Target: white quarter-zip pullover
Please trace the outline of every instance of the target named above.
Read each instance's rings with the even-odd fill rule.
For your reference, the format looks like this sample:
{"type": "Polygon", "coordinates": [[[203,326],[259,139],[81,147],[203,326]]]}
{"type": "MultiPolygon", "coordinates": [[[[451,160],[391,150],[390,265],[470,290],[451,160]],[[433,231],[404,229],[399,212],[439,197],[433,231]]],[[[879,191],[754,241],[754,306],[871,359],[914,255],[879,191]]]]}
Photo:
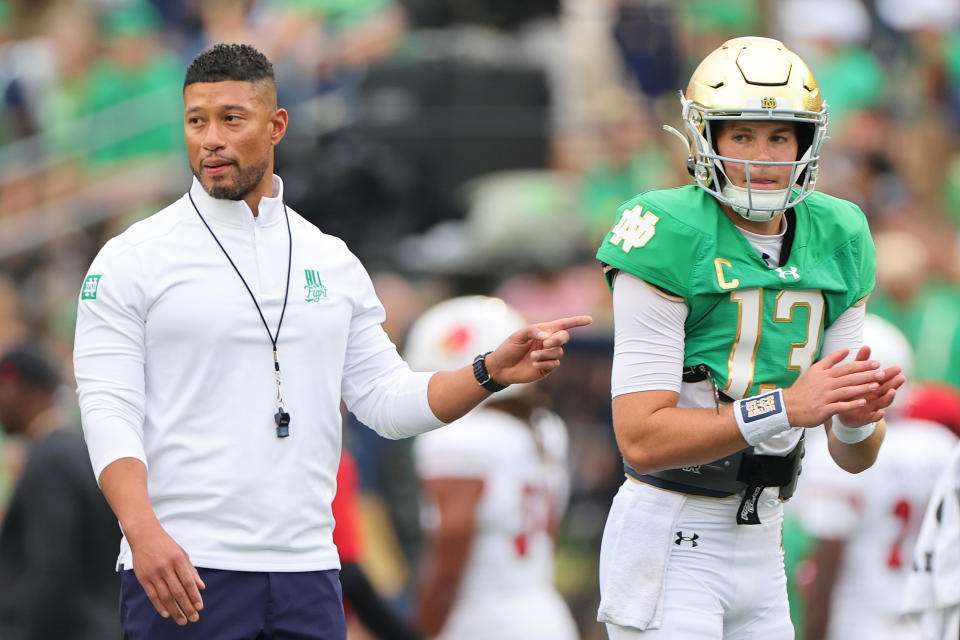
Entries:
{"type": "MultiPolygon", "coordinates": [[[[276,431],[277,394],[271,341],[247,290],[186,196],[106,243],[92,264],[80,295],[74,357],[82,422],[96,475],[118,458],[133,457],[147,464],[150,501],[164,529],[186,550],[195,566],[242,571],[305,571],[338,568],[331,509],[341,445],[340,397],[359,419],[390,439],[415,435],[442,425],[429,408],[426,389],[432,373],[414,373],[406,366],[380,325],[386,316],[365,269],[339,238],[328,236],[287,207],[293,240],[288,301],[277,341],[285,410],[291,415],[290,437],[278,438],[276,431]]],[[[280,178],[274,177],[274,197],[261,199],[257,218],[243,201],[212,199],[195,179],[189,194],[255,295],[270,331],[276,333],[284,302],[289,245],[280,178]]],[[[118,564],[131,569],[131,552],[124,538],[118,564]]]]}

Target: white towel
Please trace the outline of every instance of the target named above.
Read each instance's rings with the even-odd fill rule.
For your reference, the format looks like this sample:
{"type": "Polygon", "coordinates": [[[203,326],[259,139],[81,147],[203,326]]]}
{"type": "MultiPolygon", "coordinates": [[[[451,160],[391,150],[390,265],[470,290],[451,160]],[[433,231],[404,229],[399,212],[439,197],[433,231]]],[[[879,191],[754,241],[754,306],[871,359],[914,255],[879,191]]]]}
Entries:
{"type": "Polygon", "coordinates": [[[960,444],[954,449],[950,462],[942,474],[928,504],[915,547],[913,571],[908,578],[901,611],[909,618],[918,620],[923,628],[926,638],[956,640],[960,631],[960,444]]]}
{"type": "Polygon", "coordinates": [[[685,495],[660,489],[629,479],[622,486],[615,499],[609,515],[605,537],[612,543],[603,550],[605,573],[601,582],[601,599],[597,617],[597,621],[642,630],[659,628],[662,618],[662,604],[665,571],[680,510],[685,501],[685,495]]]}

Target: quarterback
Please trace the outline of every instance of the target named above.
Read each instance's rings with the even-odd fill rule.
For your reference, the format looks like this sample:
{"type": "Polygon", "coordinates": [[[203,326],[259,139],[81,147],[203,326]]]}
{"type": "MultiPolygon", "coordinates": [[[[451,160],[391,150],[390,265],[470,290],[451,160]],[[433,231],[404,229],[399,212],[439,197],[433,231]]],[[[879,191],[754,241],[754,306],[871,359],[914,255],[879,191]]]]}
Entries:
{"type": "Polygon", "coordinates": [[[601,547],[599,618],[612,640],[645,639],[793,638],[780,538],[783,501],[793,495],[806,428],[825,428],[830,456],[843,470],[856,473],[872,466],[885,433],[884,412],[904,380],[898,365],[882,369],[862,341],[865,302],[874,287],[875,251],[864,214],[853,204],[815,191],[827,121],[827,106],[807,65],[779,41],[749,36],[728,41],[701,61],[681,99],[684,133],[694,185],[642,193],[624,204],[598,252],[613,293],[615,337],[612,383],[614,429],[627,476],[611,507],[601,547]]]}

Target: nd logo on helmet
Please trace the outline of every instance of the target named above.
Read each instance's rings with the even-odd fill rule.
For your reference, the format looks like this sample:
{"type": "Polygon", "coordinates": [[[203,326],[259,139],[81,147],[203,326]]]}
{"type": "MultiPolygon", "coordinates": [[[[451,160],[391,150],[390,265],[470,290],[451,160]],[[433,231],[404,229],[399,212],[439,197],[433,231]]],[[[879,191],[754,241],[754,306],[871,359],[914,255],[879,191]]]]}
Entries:
{"type": "Polygon", "coordinates": [[[763,97],[761,100],[761,108],[766,109],[775,109],[777,106],[777,102],[776,98],[772,97],[763,97]]]}

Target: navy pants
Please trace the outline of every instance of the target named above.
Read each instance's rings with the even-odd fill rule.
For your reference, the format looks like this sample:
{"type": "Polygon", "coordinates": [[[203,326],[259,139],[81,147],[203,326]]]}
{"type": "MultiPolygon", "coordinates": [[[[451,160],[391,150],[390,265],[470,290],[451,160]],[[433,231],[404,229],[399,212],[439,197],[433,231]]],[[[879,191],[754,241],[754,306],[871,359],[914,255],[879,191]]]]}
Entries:
{"type": "Polygon", "coordinates": [[[346,640],[346,630],[338,570],[306,572],[243,572],[197,568],[207,588],[201,592],[204,604],[199,621],[182,627],[177,625],[172,618],[162,618],[151,603],[132,570],[123,570],[121,579],[120,614],[126,640],[346,640]]]}

